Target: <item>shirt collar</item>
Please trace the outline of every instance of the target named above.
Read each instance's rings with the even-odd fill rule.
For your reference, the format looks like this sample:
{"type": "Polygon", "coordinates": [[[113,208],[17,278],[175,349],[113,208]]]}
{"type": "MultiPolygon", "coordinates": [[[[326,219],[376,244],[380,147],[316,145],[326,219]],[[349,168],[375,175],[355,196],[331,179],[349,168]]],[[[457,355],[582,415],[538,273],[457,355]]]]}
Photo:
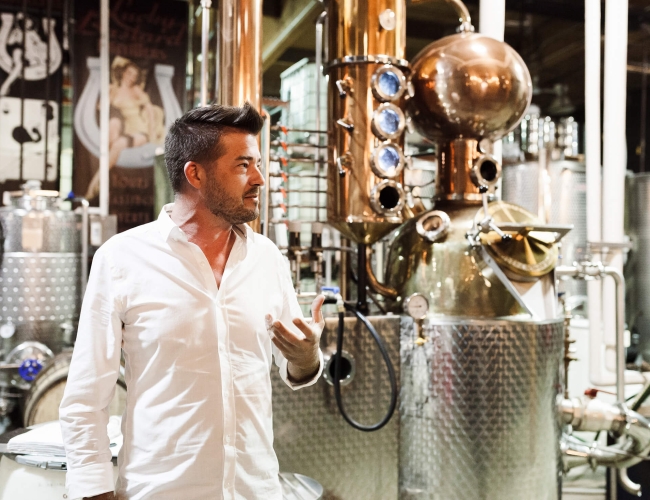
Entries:
{"type": "MultiPolygon", "coordinates": [[[[176,224],[171,218],[170,215],[174,206],[174,202],[164,205],[157,220],[158,228],[165,242],[171,237],[179,237],[186,241],[188,240],[185,234],[176,224]]],[[[246,242],[247,238],[247,225],[245,224],[232,226],[236,235],[246,242]]]]}

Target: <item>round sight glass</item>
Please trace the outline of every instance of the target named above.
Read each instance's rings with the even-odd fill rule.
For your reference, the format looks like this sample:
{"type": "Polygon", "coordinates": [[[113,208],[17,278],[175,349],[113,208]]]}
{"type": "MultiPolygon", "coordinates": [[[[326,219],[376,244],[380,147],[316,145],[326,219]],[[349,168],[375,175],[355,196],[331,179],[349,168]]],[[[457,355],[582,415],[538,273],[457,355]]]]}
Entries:
{"type": "Polygon", "coordinates": [[[400,118],[398,114],[394,110],[390,109],[383,109],[379,114],[377,120],[378,125],[380,130],[388,135],[393,135],[398,131],[400,123],[400,118]]]}
{"type": "Polygon", "coordinates": [[[388,178],[393,178],[399,175],[403,167],[404,159],[401,149],[397,145],[390,143],[384,143],[375,150],[373,151],[371,159],[371,166],[375,174],[381,177],[388,178]]]}
{"type": "Polygon", "coordinates": [[[389,146],[382,149],[379,154],[379,159],[378,163],[380,168],[384,171],[388,173],[395,170],[398,166],[400,162],[400,156],[398,152],[395,147],[389,146]]]}
{"type": "Polygon", "coordinates": [[[376,99],[383,102],[394,101],[401,97],[405,89],[406,81],[402,71],[398,68],[390,65],[386,65],[379,68],[372,77],[371,86],[372,91],[376,99]]]}
{"type": "Polygon", "coordinates": [[[392,98],[399,92],[401,88],[401,84],[400,79],[397,74],[392,71],[386,71],[379,76],[377,86],[379,91],[383,94],[392,98]]]}

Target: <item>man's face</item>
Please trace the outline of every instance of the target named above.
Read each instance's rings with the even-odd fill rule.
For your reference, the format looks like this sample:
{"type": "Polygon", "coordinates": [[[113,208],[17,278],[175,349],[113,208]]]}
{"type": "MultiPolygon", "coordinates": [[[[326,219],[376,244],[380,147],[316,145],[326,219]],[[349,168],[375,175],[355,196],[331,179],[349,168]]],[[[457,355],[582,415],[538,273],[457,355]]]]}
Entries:
{"type": "Polygon", "coordinates": [[[259,216],[259,205],[260,189],[264,184],[264,180],[260,170],[261,157],[255,136],[246,133],[236,132],[228,132],[221,137],[226,152],[207,169],[207,180],[204,196],[206,206],[213,214],[223,219],[230,224],[240,224],[252,221],[259,216]]]}

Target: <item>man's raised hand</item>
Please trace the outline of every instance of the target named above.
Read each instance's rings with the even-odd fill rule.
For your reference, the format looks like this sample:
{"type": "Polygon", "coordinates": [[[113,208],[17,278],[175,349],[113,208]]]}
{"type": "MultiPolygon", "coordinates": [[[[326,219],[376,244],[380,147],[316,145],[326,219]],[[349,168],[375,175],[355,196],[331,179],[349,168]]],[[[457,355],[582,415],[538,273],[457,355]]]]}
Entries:
{"type": "Polygon", "coordinates": [[[325,299],[324,295],[318,295],[314,300],[311,307],[312,313],[312,318],[308,323],[301,318],[296,318],[292,321],[302,335],[289,330],[280,320],[274,320],[270,315],[266,315],[267,327],[271,335],[271,340],[282,353],[288,362],[288,374],[291,381],[297,383],[310,379],[318,372],[320,360],[319,353],[320,337],[324,327],[324,321],[322,313],[322,306],[325,299]]]}

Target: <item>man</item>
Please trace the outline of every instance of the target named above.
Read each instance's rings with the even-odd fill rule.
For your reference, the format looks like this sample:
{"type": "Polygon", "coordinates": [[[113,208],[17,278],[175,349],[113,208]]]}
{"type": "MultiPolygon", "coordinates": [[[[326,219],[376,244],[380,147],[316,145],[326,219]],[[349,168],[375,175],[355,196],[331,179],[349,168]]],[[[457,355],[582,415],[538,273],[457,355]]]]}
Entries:
{"type": "Polygon", "coordinates": [[[114,236],[96,253],[81,313],[78,334],[60,415],[68,462],[67,484],[71,498],[112,499],[114,485],[107,429],[108,411],[120,367],[121,351],[124,357],[127,401],[122,423],[124,443],[119,456],[119,476],[115,493],[117,499],[194,500],[222,499],[281,500],[277,459],[273,450],[270,369],[272,353],[286,383],[294,389],[314,383],[323,371],[319,340],[323,325],[321,296],[314,301],[312,322],[304,322],[292,285],[288,265],[274,244],[244,225],[259,216],[259,194],[264,181],[259,168],[260,158],[256,137],[264,121],[248,103],[242,107],[213,106],[193,109],[174,123],[165,141],[165,158],[176,202],[164,207],[157,221],[114,236]]]}

